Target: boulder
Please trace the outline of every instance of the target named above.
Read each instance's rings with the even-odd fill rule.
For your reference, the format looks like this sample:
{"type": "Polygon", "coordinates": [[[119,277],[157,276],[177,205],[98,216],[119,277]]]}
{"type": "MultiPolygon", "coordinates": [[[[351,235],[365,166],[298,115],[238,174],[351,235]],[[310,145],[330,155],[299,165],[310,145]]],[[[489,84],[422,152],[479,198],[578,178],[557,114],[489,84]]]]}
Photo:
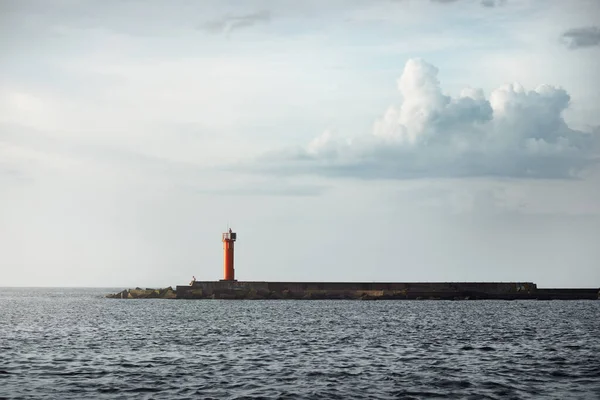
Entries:
{"type": "Polygon", "coordinates": [[[166,288],[162,289],[150,289],[152,288],[143,289],[138,287],[134,289],[124,290],[120,292],[113,294],[108,294],[104,297],[108,298],[119,299],[143,299],[147,298],[154,299],[173,299],[177,298],[176,293],[171,287],[166,288]]]}

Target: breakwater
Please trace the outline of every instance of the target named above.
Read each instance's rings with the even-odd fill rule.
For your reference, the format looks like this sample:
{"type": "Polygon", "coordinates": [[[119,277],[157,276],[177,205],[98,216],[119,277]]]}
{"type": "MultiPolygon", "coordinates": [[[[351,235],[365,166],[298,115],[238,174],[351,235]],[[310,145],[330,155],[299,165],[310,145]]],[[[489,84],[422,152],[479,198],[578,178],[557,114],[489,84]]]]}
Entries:
{"type": "Polygon", "coordinates": [[[165,298],[188,299],[243,299],[247,300],[288,299],[316,300],[321,299],[386,300],[482,300],[488,299],[507,300],[531,299],[542,300],[596,300],[600,298],[600,288],[574,289],[559,288],[555,289],[549,288],[539,289],[535,283],[529,282],[409,282],[277,282],[255,281],[196,281],[189,285],[177,286],[175,290],[168,289],[140,289],[128,290],[106,296],[112,298],[165,298]]]}

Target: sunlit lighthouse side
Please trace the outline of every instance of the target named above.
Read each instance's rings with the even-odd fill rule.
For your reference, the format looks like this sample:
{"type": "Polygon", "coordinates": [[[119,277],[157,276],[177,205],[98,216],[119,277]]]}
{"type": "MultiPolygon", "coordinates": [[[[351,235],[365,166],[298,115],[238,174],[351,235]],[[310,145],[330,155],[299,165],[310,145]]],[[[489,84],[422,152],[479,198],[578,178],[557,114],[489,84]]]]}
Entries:
{"type": "Polygon", "coordinates": [[[236,233],[229,228],[228,232],[222,233],[222,238],[224,253],[224,281],[235,281],[234,264],[234,244],[236,240],[236,233]]]}

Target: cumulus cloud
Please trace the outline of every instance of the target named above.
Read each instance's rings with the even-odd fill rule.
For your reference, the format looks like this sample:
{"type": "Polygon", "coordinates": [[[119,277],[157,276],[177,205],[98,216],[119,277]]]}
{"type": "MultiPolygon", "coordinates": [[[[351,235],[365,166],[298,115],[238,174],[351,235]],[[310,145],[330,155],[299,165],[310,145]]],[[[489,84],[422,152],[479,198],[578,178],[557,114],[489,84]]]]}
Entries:
{"type": "Polygon", "coordinates": [[[263,156],[258,163],[259,170],[284,174],[315,174],[327,176],[346,176],[370,179],[384,178],[399,179],[426,177],[463,177],[486,176],[543,178],[568,178],[574,176],[585,167],[597,161],[598,135],[591,132],[583,132],[569,128],[561,114],[569,105],[570,97],[564,89],[544,84],[533,90],[527,90],[518,83],[506,84],[493,91],[487,99],[482,89],[466,88],[456,97],[444,94],[437,77],[439,69],[421,59],[409,59],[397,83],[402,99],[399,105],[389,107],[375,123],[370,134],[346,139],[327,130],[305,147],[272,152],[263,156]]]}
{"type": "Polygon", "coordinates": [[[562,38],[567,47],[571,49],[575,49],[587,47],[600,46],[600,27],[585,27],[581,28],[577,28],[571,29],[567,31],[562,34],[562,38]]]}
{"type": "Polygon", "coordinates": [[[269,22],[271,17],[269,11],[259,11],[257,12],[236,16],[228,15],[218,19],[206,22],[200,26],[201,29],[212,33],[226,33],[228,34],[234,30],[255,25],[261,23],[269,22]]]}

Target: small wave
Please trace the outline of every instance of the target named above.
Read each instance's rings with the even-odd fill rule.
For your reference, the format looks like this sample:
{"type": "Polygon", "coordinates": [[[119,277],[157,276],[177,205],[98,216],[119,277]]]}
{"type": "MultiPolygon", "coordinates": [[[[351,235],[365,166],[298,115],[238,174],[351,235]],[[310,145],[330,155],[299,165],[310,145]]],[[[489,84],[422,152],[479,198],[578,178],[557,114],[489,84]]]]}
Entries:
{"type": "Polygon", "coordinates": [[[121,391],[121,389],[114,387],[108,387],[106,388],[102,387],[97,390],[101,393],[116,393],[121,391]]]}
{"type": "Polygon", "coordinates": [[[394,397],[407,398],[412,399],[413,397],[418,399],[422,398],[433,397],[440,397],[440,393],[428,391],[422,391],[404,390],[400,390],[392,393],[394,397]],[[408,397],[405,396],[410,396],[408,397]]]}
{"type": "Polygon", "coordinates": [[[457,381],[451,380],[442,380],[438,382],[437,381],[436,385],[447,389],[454,388],[460,389],[464,389],[468,388],[472,386],[471,382],[462,380],[457,381]]]}
{"type": "Polygon", "coordinates": [[[582,346],[578,345],[565,345],[564,347],[571,350],[578,350],[582,348],[582,346]]]}
{"type": "Polygon", "coordinates": [[[561,370],[555,370],[551,372],[550,375],[554,377],[564,378],[568,378],[573,377],[573,376],[561,370]]]}
{"type": "Polygon", "coordinates": [[[152,393],[159,392],[163,390],[162,388],[154,387],[138,387],[131,389],[127,390],[128,392],[141,393],[152,393]]]}
{"type": "Polygon", "coordinates": [[[122,363],[118,366],[125,368],[139,368],[140,366],[135,364],[129,363],[122,363]]]}

